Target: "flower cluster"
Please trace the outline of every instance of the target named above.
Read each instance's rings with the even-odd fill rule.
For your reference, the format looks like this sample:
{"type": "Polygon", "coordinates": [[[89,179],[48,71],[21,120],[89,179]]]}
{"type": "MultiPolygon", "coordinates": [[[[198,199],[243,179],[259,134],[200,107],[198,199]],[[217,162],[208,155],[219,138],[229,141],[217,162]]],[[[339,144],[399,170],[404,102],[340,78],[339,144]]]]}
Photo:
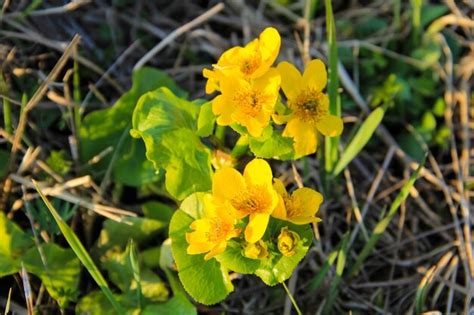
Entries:
{"type": "MultiPolygon", "coordinates": [[[[191,225],[192,232],[186,234],[186,239],[189,245],[187,250],[188,254],[200,254],[207,253],[204,258],[207,260],[225,251],[228,240],[238,237],[243,249],[243,255],[252,259],[265,259],[268,255],[268,245],[263,239],[271,217],[298,225],[321,221],[315,215],[324,199],[321,194],[309,188],[299,188],[289,195],[281,181],[277,179],[273,180],[272,170],[267,162],[261,159],[255,159],[245,166],[243,174],[230,167],[221,168],[214,174],[213,179],[212,193],[206,195],[204,199],[204,217],[194,221],[191,225]],[[244,230],[243,237],[240,230],[244,230]]],[[[291,256],[295,254],[295,249],[299,239],[298,235],[285,226],[277,240],[277,248],[283,256],[291,256]]]]}
{"type": "Polygon", "coordinates": [[[207,79],[206,93],[221,92],[213,99],[212,108],[214,113],[217,117],[217,124],[227,126],[236,124],[246,128],[247,132],[253,137],[260,137],[265,127],[269,126],[271,119],[278,124],[286,124],[283,131],[282,136],[293,138],[295,157],[298,158],[316,152],[318,141],[318,133],[331,137],[341,135],[343,124],[341,118],[329,113],[329,98],[323,91],[327,82],[327,74],[325,66],[321,60],[311,60],[302,75],[295,66],[287,62],[280,62],[276,68],[272,67],[279,53],[281,39],[277,29],[269,27],[265,29],[260,36],[243,47],[237,46],[224,52],[212,70],[204,69],[203,74],[207,79]],[[286,96],[288,113],[281,114],[276,112],[276,105],[279,100],[280,86],[286,96]]]}

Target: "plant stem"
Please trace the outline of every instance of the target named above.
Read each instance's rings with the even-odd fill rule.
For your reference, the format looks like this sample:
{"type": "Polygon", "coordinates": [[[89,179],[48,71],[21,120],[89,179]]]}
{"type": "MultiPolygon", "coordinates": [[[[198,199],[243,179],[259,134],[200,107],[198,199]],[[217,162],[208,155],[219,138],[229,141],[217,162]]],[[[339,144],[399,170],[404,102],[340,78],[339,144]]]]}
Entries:
{"type": "Polygon", "coordinates": [[[249,144],[249,140],[248,135],[241,135],[239,139],[237,141],[231,153],[232,157],[237,158],[243,155],[247,151],[249,144]]]}
{"type": "Polygon", "coordinates": [[[297,304],[295,300],[285,283],[286,282],[282,282],[282,286],[283,286],[288,296],[296,311],[298,315],[302,315],[302,313],[297,304]]]}

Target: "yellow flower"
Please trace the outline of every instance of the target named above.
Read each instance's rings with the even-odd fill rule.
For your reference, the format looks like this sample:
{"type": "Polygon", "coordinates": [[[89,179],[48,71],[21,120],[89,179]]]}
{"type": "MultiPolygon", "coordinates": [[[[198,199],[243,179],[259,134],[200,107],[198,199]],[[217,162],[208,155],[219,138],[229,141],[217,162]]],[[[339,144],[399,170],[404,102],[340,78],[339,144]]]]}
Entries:
{"type": "Polygon", "coordinates": [[[244,249],[243,250],[243,255],[248,258],[253,259],[263,259],[267,257],[268,257],[268,249],[267,244],[262,240],[260,240],[255,243],[247,243],[244,249]]]}
{"type": "Polygon", "coordinates": [[[281,232],[277,240],[277,245],[279,250],[283,255],[288,257],[292,256],[297,253],[296,252],[298,244],[300,238],[298,234],[294,232],[289,230],[287,226],[281,229],[281,232]]]}
{"type": "Polygon", "coordinates": [[[272,172],[270,166],[266,161],[259,159],[253,159],[245,168],[243,175],[233,168],[224,168],[220,169],[214,174],[212,191],[217,206],[235,211],[235,215],[239,219],[249,216],[249,221],[245,230],[245,240],[250,243],[254,243],[261,239],[265,232],[271,214],[277,205],[278,201],[278,195],[272,185],[272,172]]]}
{"type": "Polygon", "coordinates": [[[288,101],[288,106],[292,110],[292,114],[287,118],[288,122],[283,132],[283,136],[294,138],[295,153],[297,158],[306,155],[316,152],[318,139],[318,132],[330,137],[341,135],[343,128],[342,118],[329,114],[329,100],[327,95],[322,92],[327,82],[327,74],[325,66],[321,60],[312,60],[307,66],[303,75],[291,64],[287,62],[282,62],[276,67],[281,75],[281,86],[288,101]]]}
{"type": "Polygon", "coordinates": [[[268,125],[278,97],[280,85],[280,76],[275,69],[269,69],[265,75],[253,81],[249,81],[236,77],[223,77],[221,84],[221,90],[222,94],[217,96],[213,101],[212,106],[214,114],[218,115],[217,122],[220,125],[229,125],[236,122],[245,127],[252,136],[257,137],[261,135],[264,128],[268,125]]]}
{"type": "Polygon", "coordinates": [[[314,216],[318,213],[320,205],[323,201],[323,196],[318,192],[312,189],[304,187],[296,189],[291,195],[288,194],[283,184],[279,179],[275,179],[274,188],[278,192],[280,201],[272,215],[273,216],[279,219],[286,220],[298,225],[307,224],[313,222],[319,222],[322,220],[314,216]]]}
{"type": "Polygon", "coordinates": [[[206,93],[210,94],[216,90],[220,90],[220,82],[224,76],[239,77],[248,80],[255,79],[264,75],[270,68],[277,56],[280,48],[281,39],[279,33],[275,28],[269,27],[264,30],[260,35],[258,39],[254,39],[244,47],[237,46],[230,49],[223,53],[216,64],[213,65],[214,70],[204,69],[203,76],[208,79],[206,86],[206,93]]]}
{"type": "Polygon", "coordinates": [[[186,233],[186,239],[189,245],[186,252],[191,255],[207,253],[203,259],[208,260],[217,255],[225,251],[229,239],[236,237],[240,234],[240,230],[234,228],[235,217],[228,209],[222,208],[216,208],[212,196],[208,193],[204,198],[204,208],[205,216],[202,218],[194,221],[190,226],[194,231],[190,233],[186,233]]]}

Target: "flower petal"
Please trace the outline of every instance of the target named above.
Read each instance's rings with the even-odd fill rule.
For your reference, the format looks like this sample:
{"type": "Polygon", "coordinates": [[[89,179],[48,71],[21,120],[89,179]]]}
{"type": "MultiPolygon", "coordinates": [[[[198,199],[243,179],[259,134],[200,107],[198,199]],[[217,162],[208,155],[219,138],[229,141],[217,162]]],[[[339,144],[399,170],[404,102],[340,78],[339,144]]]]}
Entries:
{"type": "Polygon", "coordinates": [[[212,108],[214,115],[218,115],[217,122],[220,125],[230,125],[233,121],[231,116],[234,110],[234,109],[231,103],[226,101],[224,96],[222,95],[217,95],[212,102],[212,108]]]}
{"type": "Polygon", "coordinates": [[[298,212],[302,214],[302,216],[306,216],[310,217],[315,215],[319,210],[319,208],[322,203],[324,199],[322,195],[318,192],[312,189],[305,187],[299,188],[293,192],[292,197],[296,200],[300,208],[298,212]]]}
{"type": "Polygon", "coordinates": [[[303,225],[311,223],[317,223],[322,221],[320,218],[316,217],[306,217],[300,216],[302,217],[298,217],[288,218],[287,220],[297,225],[303,225]]]}
{"type": "Polygon", "coordinates": [[[283,136],[288,137],[292,137],[294,140],[295,158],[299,158],[303,156],[311,154],[316,152],[318,142],[317,139],[317,134],[315,128],[309,124],[302,121],[296,118],[292,118],[288,123],[285,128],[283,132],[283,136]]]}
{"type": "Polygon", "coordinates": [[[274,182],[273,186],[274,188],[278,194],[284,197],[287,197],[288,195],[287,191],[282,181],[278,178],[274,178],[274,182]]]}
{"type": "Polygon", "coordinates": [[[245,230],[245,240],[250,243],[254,243],[261,239],[263,236],[267,227],[269,221],[270,215],[265,213],[254,214],[250,215],[249,222],[245,230]]]}
{"type": "Polygon", "coordinates": [[[323,117],[322,117],[320,121],[316,124],[316,128],[324,135],[330,137],[338,136],[342,134],[343,128],[343,122],[341,118],[334,115],[328,115],[323,117]]]}
{"type": "Polygon", "coordinates": [[[215,256],[225,251],[227,245],[227,241],[223,241],[219,243],[206,254],[204,258],[206,261],[209,260],[215,256]]]}
{"type": "Polygon", "coordinates": [[[246,189],[246,184],[241,174],[236,170],[227,166],[216,171],[213,177],[212,189],[214,197],[218,199],[217,201],[222,202],[225,200],[233,199],[236,195],[240,193],[246,189]]]}
{"type": "Polygon", "coordinates": [[[275,60],[278,54],[280,48],[281,42],[281,38],[279,33],[276,29],[272,27],[268,27],[260,34],[259,39],[259,46],[261,53],[262,59],[267,63],[271,65],[275,60]]]}
{"type": "Polygon", "coordinates": [[[212,243],[191,243],[187,248],[187,253],[190,255],[201,254],[206,252],[212,249],[213,245],[212,243]]]}
{"type": "Polygon", "coordinates": [[[287,218],[287,214],[283,198],[280,194],[278,197],[278,203],[271,215],[276,218],[283,220],[286,220],[287,218]]]}
{"type": "Polygon", "coordinates": [[[327,73],[326,68],[323,62],[319,59],[315,59],[310,61],[310,62],[306,67],[303,76],[303,82],[304,86],[313,89],[317,91],[321,91],[326,86],[327,82],[327,73]]]}
{"type": "Polygon", "coordinates": [[[265,160],[256,158],[247,164],[244,170],[244,177],[247,184],[254,186],[260,185],[265,186],[272,186],[272,182],[273,176],[271,168],[269,164],[265,160]]]}
{"type": "Polygon", "coordinates": [[[286,61],[278,63],[277,69],[280,74],[281,78],[281,87],[287,99],[292,99],[296,98],[300,91],[301,91],[303,79],[300,73],[295,66],[286,61]]]}
{"type": "Polygon", "coordinates": [[[190,225],[191,228],[196,231],[203,231],[205,232],[210,230],[210,223],[209,219],[205,218],[201,219],[199,219],[192,222],[190,225]]]}

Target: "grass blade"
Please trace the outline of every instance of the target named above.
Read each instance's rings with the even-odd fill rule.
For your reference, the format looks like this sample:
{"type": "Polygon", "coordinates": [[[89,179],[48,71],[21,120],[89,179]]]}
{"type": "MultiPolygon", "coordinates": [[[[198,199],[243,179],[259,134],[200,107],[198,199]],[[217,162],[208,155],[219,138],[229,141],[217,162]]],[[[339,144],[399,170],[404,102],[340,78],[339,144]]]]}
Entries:
{"type": "Polygon", "coordinates": [[[401,204],[408,196],[410,190],[413,186],[425,161],[425,158],[415,171],[410,177],[408,181],[404,184],[400,192],[396,198],[391,205],[389,210],[382,220],[380,220],[374,229],[372,234],[359,255],[356,260],[349,272],[349,276],[353,276],[357,274],[362,264],[373,249],[378,241],[380,237],[385,231],[398,209],[401,204]]]}
{"type": "Polygon", "coordinates": [[[137,299],[140,310],[141,309],[143,308],[143,298],[141,285],[140,266],[139,267],[138,253],[135,244],[131,238],[128,247],[130,261],[133,277],[137,284],[137,299]]]}
{"type": "Polygon", "coordinates": [[[67,241],[81,262],[85,267],[114,308],[120,315],[124,313],[120,305],[114,296],[105,279],[80,241],[73,231],[61,217],[53,206],[44,195],[35,181],[33,182],[38,193],[49,210],[57,223],[59,228],[67,241]]]}
{"type": "MultiPolygon", "coordinates": [[[[335,23],[333,13],[331,0],[325,0],[326,12],[326,28],[329,57],[329,76],[328,91],[330,103],[329,112],[333,115],[341,116],[341,109],[340,102],[338,98],[338,89],[339,85],[337,68],[338,62],[338,56],[335,23]]],[[[331,172],[337,159],[338,152],[337,151],[339,141],[339,137],[331,137],[333,138],[326,137],[325,146],[325,169],[327,173],[331,172]]]]}
{"type": "Polygon", "coordinates": [[[327,259],[321,268],[316,276],[312,279],[310,284],[309,287],[309,292],[314,293],[320,286],[330,268],[334,263],[335,262],[338,255],[338,249],[336,249],[329,253],[329,254],[327,259]]]}
{"type": "Polygon", "coordinates": [[[339,291],[339,285],[342,279],[347,257],[349,234],[350,233],[346,232],[341,242],[341,245],[339,249],[337,254],[336,273],[330,284],[329,295],[324,306],[322,313],[325,314],[329,314],[336,299],[338,295],[339,291]]]}
{"type": "Polygon", "coordinates": [[[359,129],[354,137],[351,141],[347,146],[341,156],[334,170],[334,175],[340,174],[344,169],[357,155],[360,152],[370,139],[379,125],[381,123],[385,113],[385,108],[379,107],[368,116],[359,129]]]}

